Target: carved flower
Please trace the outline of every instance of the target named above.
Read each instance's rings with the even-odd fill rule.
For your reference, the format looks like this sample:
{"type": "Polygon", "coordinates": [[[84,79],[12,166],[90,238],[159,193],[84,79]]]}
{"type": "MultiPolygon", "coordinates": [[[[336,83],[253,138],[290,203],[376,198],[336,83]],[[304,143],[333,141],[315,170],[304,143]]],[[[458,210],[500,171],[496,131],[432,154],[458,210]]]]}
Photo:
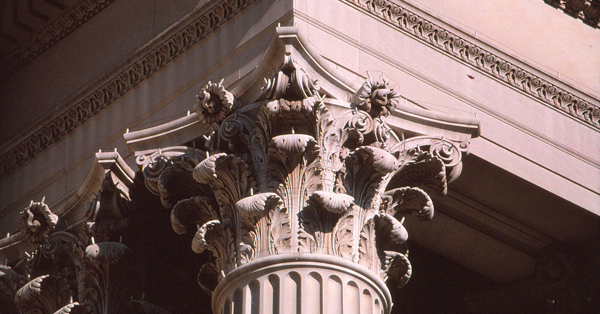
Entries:
{"type": "Polygon", "coordinates": [[[213,83],[209,81],[199,92],[197,96],[198,111],[206,124],[218,123],[222,122],[227,116],[230,113],[235,101],[233,94],[223,88],[222,81],[218,83],[213,83]]]}
{"type": "Polygon", "coordinates": [[[596,125],[600,120],[600,109],[596,108],[592,111],[591,115],[592,123],[593,121],[596,125]]]}
{"type": "Polygon", "coordinates": [[[387,117],[393,109],[398,105],[399,94],[391,88],[385,78],[375,79],[369,77],[356,93],[353,97],[352,102],[353,106],[368,113],[373,117],[387,117]]]}

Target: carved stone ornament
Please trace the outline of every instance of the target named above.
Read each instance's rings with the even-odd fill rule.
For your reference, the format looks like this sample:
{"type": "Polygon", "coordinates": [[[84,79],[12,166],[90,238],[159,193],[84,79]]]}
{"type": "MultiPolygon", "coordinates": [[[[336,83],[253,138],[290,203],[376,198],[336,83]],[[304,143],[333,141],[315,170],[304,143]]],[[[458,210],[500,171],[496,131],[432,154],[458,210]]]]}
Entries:
{"type": "MultiPolygon", "coordinates": [[[[114,239],[121,240],[128,226],[131,209],[127,183],[118,179],[122,174],[113,173],[113,170],[107,170],[96,197],[81,214],[66,212],[60,217],[52,212],[49,206],[43,202],[33,202],[21,212],[22,229],[17,236],[30,244],[25,256],[11,265],[0,265],[0,312],[10,314],[42,314],[51,313],[94,314],[127,313],[131,306],[142,304],[137,313],[153,313],[161,308],[144,301],[137,302],[132,299],[134,287],[131,283],[133,279],[133,251],[126,245],[114,239]],[[68,222],[67,217],[74,220],[68,222]]],[[[163,310],[159,313],[170,313],[163,310]]]]}
{"type": "MultiPolygon", "coordinates": [[[[269,263],[304,260],[317,269],[329,263],[345,265],[359,276],[348,279],[350,283],[367,282],[372,296],[371,304],[389,314],[391,300],[383,282],[387,281],[402,287],[412,274],[406,243],[409,234],[401,222],[414,211],[421,220],[432,219],[434,211],[433,202],[421,186],[426,186],[445,194],[448,182],[460,175],[462,154],[466,153],[468,144],[439,137],[419,136],[401,140],[384,121],[397,104],[399,95],[384,78],[369,78],[356,93],[346,108],[331,109],[332,102],[320,95],[318,81],[287,53],[282,66],[267,80],[257,104],[236,104],[232,94],[221,85],[209,82],[199,93],[197,110],[206,123],[214,124],[214,132],[203,139],[205,150],[188,147],[161,148],[138,157],[148,190],[160,197],[163,207],[171,210],[172,229],[179,234],[195,232],[190,246],[195,253],[210,252],[211,259],[199,269],[198,281],[204,290],[213,294],[213,310],[220,313],[236,306],[235,290],[254,289],[242,274],[263,269],[269,263]]],[[[328,274],[332,281],[349,275],[343,272],[328,274]]],[[[266,284],[275,278],[266,275],[258,285],[266,284]]],[[[296,274],[277,274],[279,281],[296,274]]],[[[298,279],[310,276],[297,272],[298,279]]]]}
{"type": "Polygon", "coordinates": [[[214,123],[219,123],[223,121],[226,116],[230,113],[234,105],[235,98],[234,98],[233,94],[226,90],[222,84],[224,82],[215,83],[209,82],[198,92],[197,99],[198,110],[204,123],[211,126],[214,123]]]}
{"type": "Polygon", "coordinates": [[[548,4],[554,7],[563,10],[567,14],[574,18],[578,18],[582,20],[586,24],[594,28],[600,28],[600,3],[595,0],[543,0],[548,4]]]}
{"type": "Polygon", "coordinates": [[[351,102],[353,106],[368,113],[373,117],[378,117],[380,116],[385,117],[389,115],[390,111],[398,105],[399,95],[389,83],[385,78],[377,79],[368,78],[354,96],[351,102]]]}
{"type": "MultiPolygon", "coordinates": [[[[208,83],[198,92],[196,115],[213,130],[208,134],[201,134],[186,146],[158,147],[136,153],[139,169],[136,178],[120,157],[111,156],[98,176],[101,189],[83,212],[54,214],[44,202],[33,202],[22,213],[22,233],[31,245],[24,258],[0,269],[0,300],[10,300],[9,313],[170,313],[170,309],[144,299],[144,289],[163,274],[136,276],[152,268],[161,245],[169,257],[179,247],[161,238],[173,236],[204,259],[192,267],[201,288],[212,295],[212,308],[215,313],[230,313],[241,306],[250,308],[251,313],[273,312],[288,313],[282,298],[290,293],[303,296],[294,304],[305,313],[343,313],[352,303],[341,292],[360,295],[362,313],[390,313],[392,302],[386,283],[403,287],[412,275],[407,246],[408,232],[402,222],[414,212],[420,220],[433,219],[434,207],[426,189],[446,194],[448,183],[460,175],[462,154],[469,152],[467,142],[456,142],[442,137],[397,135],[386,122],[400,98],[395,88],[381,77],[369,78],[348,102],[321,95],[315,73],[304,69],[288,51],[281,65],[265,83],[262,93],[254,103],[241,103],[220,83],[208,83]],[[126,244],[121,242],[123,236],[139,237],[126,244]],[[166,223],[168,234],[156,230],[166,223]],[[258,302],[257,296],[271,299],[258,302]],[[137,191],[137,199],[129,190],[137,191]]],[[[175,269],[183,274],[185,267],[173,266],[164,271],[175,269]]]]}
{"type": "Polygon", "coordinates": [[[22,227],[32,243],[41,243],[44,239],[55,227],[58,221],[58,216],[54,214],[44,202],[35,202],[31,201],[30,205],[21,212],[21,217],[22,227]]]}

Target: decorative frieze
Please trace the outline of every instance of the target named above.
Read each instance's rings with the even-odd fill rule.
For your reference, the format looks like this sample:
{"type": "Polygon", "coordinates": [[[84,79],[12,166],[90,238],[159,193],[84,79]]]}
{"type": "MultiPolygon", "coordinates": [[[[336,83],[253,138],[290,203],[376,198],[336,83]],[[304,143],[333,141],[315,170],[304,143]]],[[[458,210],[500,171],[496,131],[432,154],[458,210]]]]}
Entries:
{"type": "MultiPolygon", "coordinates": [[[[592,103],[577,93],[561,87],[498,55],[459,35],[454,33],[415,13],[396,2],[388,0],[342,0],[356,7],[387,23],[442,52],[494,78],[507,85],[551,106],[569,114],[595,127],[600,129],[600,108],[598,103],[592,103]]],[[[580,2],[591,2],[587,9],[596,13],[591,1],[565,1],[569,3],[580,2]]]]}

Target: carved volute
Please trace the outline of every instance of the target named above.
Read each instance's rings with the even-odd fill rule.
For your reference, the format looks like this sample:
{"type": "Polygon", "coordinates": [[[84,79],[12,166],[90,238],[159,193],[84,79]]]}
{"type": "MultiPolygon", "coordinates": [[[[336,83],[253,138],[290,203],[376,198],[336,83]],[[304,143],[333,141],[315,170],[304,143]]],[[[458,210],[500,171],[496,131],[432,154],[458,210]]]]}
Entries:
{"type": "MultiPolygon", "coordinates": [[[[212,258],[199,270],[198,281],[204,290],[213,294],[213,312],[227,312],[265,286],[276,290],[290,280],[299,284],[315,277],[322,289],[327,282],[335,282],[366,289],[376,313],[390,311],[391,299],[383,282],[388,281],[400,286],[405,285],[412,273],[406,243],[408,234],[403,225],[404,217],[414,212],[423,220],[432,219],[434,210],[431,198],[419,186],[426,185],[444,194],[448,182],[460,174],[462,156],[468,144],[434,137],[420,136],[401,140],[385,121],[397,104],[399,95],[386,79],[369,77],[348,104],[320,95],[318,81],[295,62],[291,54],[287,52],[283,64],[266,83],[258,103],[240,104],[222,85],[209,82],[198,94],[198,116],[213,127],[211,134],[203,140],[205,148],[180,147],[162,148],[138,158],[148,189],[160,197],[164,207],[171,210],[171,221],[174,231],[180,234],[195,232],[191,245],[195,253],[210,251],[212,258]],[[304,274],[291,264],[302,260],[315,271],[304,274]],[[352,270],[341,271],[327,270],[329,264],[352,270]],[[280,270],[264,271],[272,264],[280,265],[280,270]],[[261,272],[265,274],[246,278],[248,272],[261,272]],[[343,279],[349,272],[358,273],[357,277],[343,279]]],[[[330,304],[330,313],[337,309],[330,304]]]]}

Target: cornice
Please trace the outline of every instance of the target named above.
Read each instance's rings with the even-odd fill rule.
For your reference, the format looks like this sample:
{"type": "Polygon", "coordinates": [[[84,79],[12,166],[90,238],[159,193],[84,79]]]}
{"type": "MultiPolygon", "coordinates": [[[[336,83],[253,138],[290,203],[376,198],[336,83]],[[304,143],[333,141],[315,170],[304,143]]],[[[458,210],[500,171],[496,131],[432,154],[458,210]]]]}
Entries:
{"type": "Polygon", "coordinates": [[[63,39],[111,4],[117,0],[83,0],[74,7],[47,26],[33,37],[26,42],[22,44],[0,63],[0,81],[8,77],[63,39]]]}
{"type": "Polygon", "coordinates": [[[222,24],[235,16],[258,0],[241,0],[237,1],[223,0],[216,3],[164,41],[155,47],[151,49],[125,69],[114,75],[98,88],[90,92],[64,112],[34,132],[29,136],[11,148],[0,157],[0,178],[12,172],[56,142],[99,113],[130,90],[141,83],[213,32],[222,24]]]}
{"type": "Polygon", "coordinates": [[[443,27],[400,4],[389,0],[340,0],[364,12],[426,44],[511,87],[549,106],[567,114],[586,124],[591,126],[596,130],[600,129],[600,104],[592,97],[588,96],[572,87],[539,74],[516,61],[504,56],[476,42],[465,34],[458,34],[448,27],[443,27]]]}

